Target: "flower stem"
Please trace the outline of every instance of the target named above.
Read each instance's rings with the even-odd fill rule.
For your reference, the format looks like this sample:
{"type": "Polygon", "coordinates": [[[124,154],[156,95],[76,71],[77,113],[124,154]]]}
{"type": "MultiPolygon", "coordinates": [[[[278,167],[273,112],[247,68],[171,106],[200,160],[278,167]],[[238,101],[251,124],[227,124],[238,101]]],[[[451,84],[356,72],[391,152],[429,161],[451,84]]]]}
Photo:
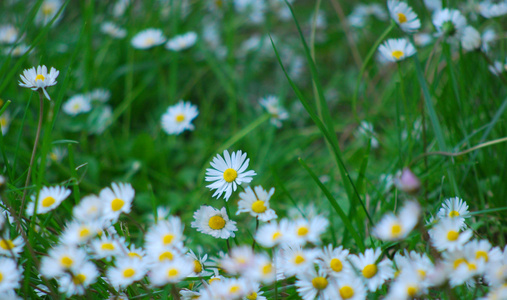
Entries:
{"type": "Polygon", "coordinates": [[[34,161],[38,143],[42,126],[43,117],[44,109],[44,99],[43,92],[39,90],[40,105],[39,114],[39,118],[36,136],[29,165],[28,172],[23,193],[19,214],[19,218],[21,218],[22,213],[24,209],[24,206],[29,184],[30,182],[31,173],[34,161]]]}

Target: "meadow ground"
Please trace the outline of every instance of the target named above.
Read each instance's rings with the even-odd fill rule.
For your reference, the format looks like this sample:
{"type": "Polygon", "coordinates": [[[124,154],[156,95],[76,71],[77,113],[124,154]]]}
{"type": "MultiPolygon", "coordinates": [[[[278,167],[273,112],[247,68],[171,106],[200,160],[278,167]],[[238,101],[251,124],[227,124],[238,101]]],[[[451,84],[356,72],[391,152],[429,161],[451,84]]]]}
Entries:
{"type": "Polygon", "coordinates": [[[507,299],[506,201],[507,197],[507,84],[506,1],[450,1],[232,0],[118,0],[114,1],[72,0],[0,1],[0,245],[0,299],[278,299],[507,299]]]}

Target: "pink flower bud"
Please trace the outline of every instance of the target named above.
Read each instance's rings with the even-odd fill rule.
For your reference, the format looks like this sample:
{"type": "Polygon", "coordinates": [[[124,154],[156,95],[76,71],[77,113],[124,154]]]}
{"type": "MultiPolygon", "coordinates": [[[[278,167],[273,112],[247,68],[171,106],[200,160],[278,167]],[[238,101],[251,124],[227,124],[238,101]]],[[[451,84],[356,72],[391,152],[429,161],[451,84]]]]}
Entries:
{"type": "Polygon", "coordinates": [[[395,180],[395,184],[397,188],[407,193],[412,194],[417,193],[421,187],[421,183],[417,176],[414,174],[412,172],[409,168],[405,167],[403,170],[396,178],[395,180]]]}

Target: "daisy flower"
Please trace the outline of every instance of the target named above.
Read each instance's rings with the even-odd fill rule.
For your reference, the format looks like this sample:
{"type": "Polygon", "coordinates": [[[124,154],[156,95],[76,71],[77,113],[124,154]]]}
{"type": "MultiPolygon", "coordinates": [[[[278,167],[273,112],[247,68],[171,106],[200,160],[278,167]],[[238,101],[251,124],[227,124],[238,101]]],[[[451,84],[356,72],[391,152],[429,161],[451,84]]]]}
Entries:
{"type": "Polygon", "coordinates": [[[146,252],[145,250],[141,248],[137,248],[134,244],[131,244],[126,250],[127,257],[134,259],[144,260],[144,259],[146,256],[146,252]]]}
{"type": "Polygon", "coordinates": [[[158,247],[154,248],[149,248],[147,251],[147,255],[146,260],[150,266],[154,266],[163,262],[168,261],[178,260],[179,258],[183,256],[186,251],[185,247],[158,247]]]}
{"type": "Polygon", "coordinates": [[[258,283],[254,283],[252,287],[253,292],[252,292],[244,297],[242,300],[266,300],[268,299],[264,296],[263,295],[264,293],[265,292],[260,290],[260,286],[258,283]]]}
{"type": "Polygon", "coordinates": [[[98,196],[94,195],[89,195],[82,198],[79,204],[75,205],[73,209],[73,216],[78,220],[82,222],[87,222],[95,220],[100,220],[103,216],[103,202],[98,196]]]}
{"type": "Polygon", "coordinates": [[[96,239],[91,241],[91,248],[95,258],[100,259],[105,258],[110,261],[113,256],[121,255],[119,256],[124,255],[126,251],[125,248],[125,241],[123,237],[117,237],[107,236],[103,235],[100,239],[96,239]]]}
{"type": "Polygon", "coordinates": [[[83,244],[87,242],[92,238],[98,234],[102,229],[99,222],[95,221],[84,222],[73,220],[67,224],[60,237],[61,244],[70,245],[78,245],[83,244]]]}
{"type": "Polygon", "coordinates": [[[452,251],[459,250],[463,249],[464,244],[472,237],[472,230],[467,230],[461,233],[460,231],[462,227],[460,220],[452,218],[447,218],[442,220],[432,228],[429,232],[432,244],[437,250],[442,251],[452,251]]]}
{"type": "Polygon", "coordinates": [[[445,200],[437,215],[441,219],[446,219],[448,218],[456,220],[460,225],[461,228],[466,228],[465,219],[470,217],[468,209],[468,206],[466,202],[460,198],[455,197],[451,198],[445,200]]]}
{"type": "Polygon", "coordinates": [[[461,44],[463,48],[467,51],[473,51],[481,48],[482,44],[481,35],[474,27],[470,26],[466,26],[463,31],[463,33],[461,37],[461,44]]]}
{"type": "Polygon", "coordinates": [[[209,276],[213,274],[212,272],[208,271],[205,270],[206,266],[205,265],[206,259],[207,261],[208,255],[206,254],[197,256],[191,249],[186,255],[192,259],[193,260],[194,266],[193,273],[188,276],[191,277],[198,277],[209,276]]]}
{"type": "Polygon", "coordinates": [[[228,201],[233,191],[236,191],[238,185],[251,182],[251,181],[256,174],[254,170],[245,171],[248,167],[250,159],[247,159],[247,154],[241,151],[233,152],[231,156],[228,151],[224,149],[224,159],[219,155],[216,156],[211,163],[212,168],[207,168],[205,180],[214,182],[206,186],[212,190],[216,190],[212,197],[220,198],[221,195],[225,192],[224,198],[228,201]]]}
{"type": "Polygon", "coordinates": [[[432,262],[429,258],[426,253],[418,253],[412,250],[409,254],[405,249],[405,255],[401,255],[399,252],[395,254],[394,260],[395,260],[398,270],[395,276],[399,276],[403,273],[404,269],[414,270],[418,274],[421,285],[425,287],[429,286],[428,278],[428,274],[435,268],[432,262]]]}
{"type": "Polygon", "coordinates": [[[364,284],[361,279],[356,276],[352,273],[350,273],[349,276],[344,276],[337,280],[331,281],[334,286],[334,290],[339,294],[333,299],[352,300],[362,300],[367,298],[367,291],[364,284]]]}
{"type": "Polygon", "coordinates": [[[351,255],[350,259],[352,263],[362,276],[363,281],[365,282],[369,290],[373,292],[380,288],[384,283],[387,280],[393,277],[394,273],[392,263],[389,259],[385,259],[378,263],[377,262],[382,252],[380,248],[374,249],[367,249],[365,252],[358,255],[351,255]]]}
{"type": "Polygon", "coordinates": [[[145,244],[147,249],[164,247],[162,248],[173,247],[183,247],[183,238],[184,240],[183,231],[184,227],[179,217],[171,217],[167,220],[163,220],[151,226],[145,236],[145,244]]]}
{"type": "Polygon", "coordinates": [[[314,217],[309,220],[300,218],[295,221],[289,228],[289,232],[287,233],[287,237],[288,241],[292,244],[299,245],[303,245],[307,243],[320,244],[320,236],[327,228],[330,222],[324,217],[319,215],[314,217]]]}
{"type": "Polygon", "coordinates": [[[289,114],[288,113],[281,105],[278,97],[271,95],[269,95],[264,98],[260,99],[260,104],[271,116],[271,118],[270,123],[275,126],[279,128],[282,126],[282,122],[280,122],[289,118],[289,114]]]}
{"type": "Polygon", "coordinates": [[[49,74],[45,65],[41,66],[39,65],[36,70],[34,66],[33,68],[24,70],[22,75],[20,75],[21,79],[19,85],[23,87],[30,88],[34,91],[41,89],[48,100],[51,100],[46,90],[46,87],[53,86],[57,83],[56,79],[60,73],[55,68],[51,67],[49,74]]]}
{"type": "Polygon", "coordinates": [[[225,207],[220,210],[214,208],[210,206],[202,205],[194,214],[194,220],[191,224],[191,228],[196,228],[199,232],[210,235],[216,238],[227,239],[230,237],[235,237],[235,231],[237,231],[236,222],[228,219],[230,218],[227,215],[225,207]]]}
{"type": "Polygon", "coordinates": [[[11,44],[15,42],[18,37],[19,33],[19,30],[14,26],[10,24],[8,24],[0,26],[0,44],[11,44]]]}
{"type": "Polygon", "coordinates": [[[86,262],[80,266],[79,269],[75,270],[70,274],[66,273],[58,280],[59,284],[59,292],[66,294],[67,296],[78,295],[84,295],[87,287],[96,281],[97,277],[99,276],[99,272],[94,264],[90,262],[86,262]]]}
{"type": "Polygon", "coordinates": [[[253,259],[252,266],[244,271],[242,275],[246,278],[253,280],[255,282],[261,282],[267,284],[274,282],[277,278],[277,273],[275,268],[273,262],[268,255],[263,253],[261,254],[256,254],[253,259]]]}
{"type": "Polygon", "coordinates": [[[380,54],[388,61],[392,62],[396,62],[404,60],[404,59],[413,55],[417,52],[414,47],[411,43],[404,39],[390,39],[380,45],[379,50],[380,54]]]}
{"type": "Polygon", "coordinates": [[[388,8],[390,14],[392,19],[398,24],[403,31],[410,33],[418,31],[421,26],[421,23],[417,15],[413,12],[412,8],[405,3],[397,0],[388,0],[387,4],[388,8]]]}
{"type": "Polygon", "coordinates": [[[240,274],[246,271],[253,266],[255,258],[255,254],[251,247],[247,246],[242,246],[240,247],[236,247],[231,250],[230,253],[221,258],[219,265],[223,269],[229,274],[235,275],[240,274]]]}
{"type": "Polygon", "coordinates": [[[110,283],[116,288],[124,288],[128,286],[134,282],[142,279],[146,275],[147,271],[146,264],[142,260],[129,258],[128,257],[120,259],[116,262],[116,267],[110,268],[107,271],[107,277],[110,283]]]}
{"type": "Polygon", "coordinates": [[[18,288],[20,287],[20,281],[22,277],[22,269],[17,265],[15,261],[9,258],[0,257],[0,294],[3,294],[18,288]]]}
{"type": "MultiPolygon", "coordinates": [[[[64,3],[60,0],[44,0],[39,9],[36,15],[35,19],[35,23],[36,23],[43,26],[47,25],[55,16],[58,12],[63,4],[64,3]]],[[[62,15],[61,13],[57,18],[53,24],[54,25],[61,19],[62,15]]]]}
{"type": "Polygon", "coordinates": [[[349,250],[345,249],[341,246],[334,248],[331,244],[326,247],[324,247],[322,252],[319,255],[319,259],[318,263],[321,269],[331,276],[336,277],[341,277],[347,274],[353,270],[348,260],[349,250]]]}
{"type": "Polygon", "coordinates": [[[35,206],[35,202],[37,202],[36,214],[44,214],[54,209],[60,205],[62,201],[66,199],[70,195],[71,191],[67,189],[60,186],[54,187],[43,187],[39,192],[38,201],[35,200],[35,195],[30,196],[32,201],[28,203],[26,208],[26,212],[28,216],[32,216],[34,212],[35,206]]]}
{"type": "Polygon", "coordinates": [[[241,299],[246,296],[252,292],[252,287],[250,282],[243,278],[226,278],[223,280],[221,280],[215,284],[211,285],[209,288],[209,292],[212,297],[207,299],[241,299]]]}
{"type": "Polygon", "coordinates": [[[193,272],[193,263],[191,259],[187,257],[183,256],[178,259],[171,261],[166,261],[162,263],[155,266],[152,269],[149,274],[152,284],[156,286],[161,286],[165,285],[169,283],[177,283],[188,276],[193,272]]]}
{"type": "Polygon", "coordinates": [[[134,48],[139,49],[148,49],[160,45],[164,43],[166,39],[163,34],[162,30],[158,29],[150,28],[142,31],[138,33],[132,38],[131,43],[134,48]]]}
{"type": "Polygon", "coordinates": [[[420,296],[425,293],[425,289],[420,286],[421,283],[418,275],[416,271],[408,271],[408,269],[403,272],[403,276],[398,276],[395,281],[391,284],[389,292],[385,299],[412,299],[420,296]]]}
{"type": "Polygon", "coordinates": [[[101,190],[99,196],[99,197],[103,202],[104,216],[108,219],[113,221],[113,222],[117,220],[122,212],[125,213],[129,213],[131,209],[132,202],[135,196],[135,192],[130,183],[112,183],[111,188],[108,187],[101,190]]]}
{"type": "Polygon", "coordinates": [[[402,208],[398,216],[391,213],[386,214],[378,224],[374,227],[373,232],[374,235],[381,240],[386,241],[402,240],[408,236],[408,235],[418,223],[420,211],[420,206],[417,202],[413,201],[408,201],[402,208]]]}
{"type": "Polygon", "coordinates": [[[450,9],[446,8],[436,12],[433,17],[433,23],[438,32],[438,36],[443,36],[448,39],[452,39],[459,38],[467,24],[467,21],[460,11],[455,9],[450,9]]]}
{"type": "Polygon", "coordinates": [[[277,218],[275,211],[269,207],[269,201],[275,190],[274,188],[271,188],[269,192],[263,189],[262,186],[256,186],[253,191],[251,187],[247,187],[244,192],[239,193],[240,200],[238,203],[239,208],[236,214],[237,215],[243,212],[248,212],[251,216],[255,217],[264,222],[266,222],[277,218]]]}
{"type": "Polygon", "coordinates": [[[196,42],[197,38],[197,34],[194,32],[189,32],[184,34],[176,36],[168,41],[165,45],[166,49],[174,51],[179,51],[187,49],[193,46],[196,42]]]}
{"type": "Polygon", "coordinates": [[[185,102],[181,100],[176,104],[169,107],[166,112],[162,116],[162,128],[169,134],[173,134],[178,135],[186,130],[193,130],[194,126],[191,122],[196,118],[199,113],[197,107],[189,102],[185,102]]]}
{"type": "Polygon", "coordinates": [[[287,219],[281,219],[280,223],[272,222],[262,225],[257,231],[255,238],[256,242],[262,246],[267,248],[271,248],[277,245],[285,245],[288,240],[287,234],[289,230],[290,224],[287,219]]]}
{"type": "Polygon", "coordinates": [[[10,124],[11,120],[10,115],[7,111],[3,111],[5,112],[0,116],[0,124],[2,135],[5,135],[8,131],[10,124]]]}
{"type": "Polygon", "coordinates": [[[330,279],[322,270],[316,271],[313,269],[309,269],[308,271],[303,273],[299,273],[296,280],[295,285],[297,287],[297,291],[303,300],[324,299],[333,299],[334,286],[330,283],[330,279]]]}
{"type": "Polygon", "coordinates": [[[90,100],[88,97],[79,94],[72,97],[66,102],[63,104],[62,109],[65,113],[71,116],[75,116],[79,114],[88,112],[92,109],[91,105],[90,100]]]}
{"type": "Polygon", "coordinates": [[[127,31],[123,28],[119,26],[112,22],[105,22],[101,24],[101,32],[110,36],[117,39],[121,39],[126,37],[127,33],[127,31]]]}
{"type": "Polygon", "coordinates": [[[281,256],[282,262],[280,267],[283,271],[286,276],[288,277],[306,272],[313,268],[320,251],[316,249],[303,249],[300,247],[288,247],[281,250],[281,256]]]}
{"type": "Polygon", "coordinates": [[[19,255],[23,250],[25,243],[22,237],[20,236],[17,237],[13,239],[10,238],[8,230],[6,230],[2,237],[0,239],[0,254],[11,257],[15,256],[12,258],[20,256],[19,255]]]}
{"type": "Polygon", "coordinates": [[[489,1],[483,1],[478,4],[479,12],[484,18],[493,18],[501,16],[507,14],[507,2],[503,1],[503,2],[496,3],[489,1]]]}
{"type": "Polygon", "coordinates": [[[69,271],[75,271],[79,270],[86,260],[86,252],[78,247],[64,245],[60,245],[48,251],[48,256],[45,256],[41,259],[40,272],[42,275],[48,278],[55,278],[63,275],[69,271]]]}

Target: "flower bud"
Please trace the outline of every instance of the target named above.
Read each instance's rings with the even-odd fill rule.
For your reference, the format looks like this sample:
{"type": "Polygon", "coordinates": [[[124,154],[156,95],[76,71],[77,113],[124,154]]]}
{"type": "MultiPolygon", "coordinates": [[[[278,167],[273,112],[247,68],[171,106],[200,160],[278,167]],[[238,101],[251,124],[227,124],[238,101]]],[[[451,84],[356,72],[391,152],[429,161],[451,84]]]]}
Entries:
{"type": "Polygon", "coordinates": [[[421,186],[421,183],[417,176],[408,168],[404,168],[402,172],[396,177],[395,182],[396,187],[401,190],[405,192],[410,194],[414,194],[418,192],[421,186]]]}

